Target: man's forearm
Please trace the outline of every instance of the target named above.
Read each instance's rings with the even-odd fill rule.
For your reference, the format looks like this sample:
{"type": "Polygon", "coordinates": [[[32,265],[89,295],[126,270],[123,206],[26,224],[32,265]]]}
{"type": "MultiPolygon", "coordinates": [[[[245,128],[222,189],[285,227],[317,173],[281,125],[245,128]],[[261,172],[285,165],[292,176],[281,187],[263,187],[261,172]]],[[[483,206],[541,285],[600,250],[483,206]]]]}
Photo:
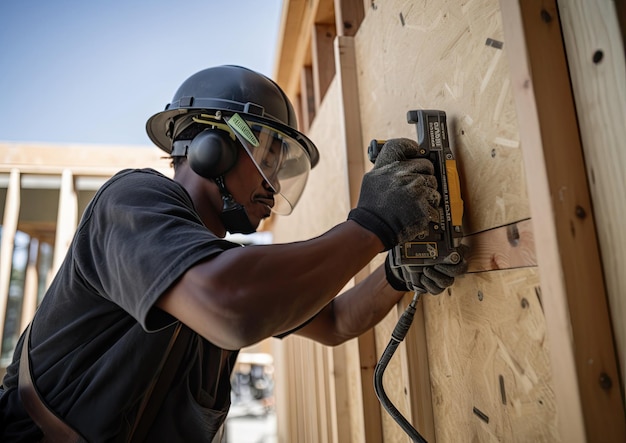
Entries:
{"type": "Polygon", "coordinates": [[[359,284],[338,296],[319,313],[311,323],[299,330],[295,334],[309,338],[330,346],[338,345],[362,334],[380,322],[387,314],[403,297],[404,293],[395,290],[388,284],[385,276],[384,267],[381,266],[359,284]]]}

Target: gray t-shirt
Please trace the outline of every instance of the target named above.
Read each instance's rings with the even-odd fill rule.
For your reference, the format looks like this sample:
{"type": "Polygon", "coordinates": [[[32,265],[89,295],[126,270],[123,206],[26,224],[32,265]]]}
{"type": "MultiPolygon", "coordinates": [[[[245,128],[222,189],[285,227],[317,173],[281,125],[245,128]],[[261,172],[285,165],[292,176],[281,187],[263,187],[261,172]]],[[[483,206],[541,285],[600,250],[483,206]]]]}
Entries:
{"type": "MultiPolygon", "coordinates": [[[[125,441],[133,425],[140,402],[163,356],[176,324],[174,318],[155,307],[156,300],[194,264],[239,245],[218,238],[203,225],[187,192],[177,183],[153,170],[124,170],[110,179],[98,192],[85,211],[65,259],[35,316],[31,334],[30,354],[36,386],[48,404],[90,442],[125,441]]],[[[153,442],[209,441],[224,420],[230,404],[230,375],[238,352],[221,349],[194,333],[147,440],[153,442]]],[[[22,408],[17,391],[17,377],[22,336],[3,382],[5,392],[0,401],[0,440],[4,442],[36,440],[41,434],[22,408]]]]}

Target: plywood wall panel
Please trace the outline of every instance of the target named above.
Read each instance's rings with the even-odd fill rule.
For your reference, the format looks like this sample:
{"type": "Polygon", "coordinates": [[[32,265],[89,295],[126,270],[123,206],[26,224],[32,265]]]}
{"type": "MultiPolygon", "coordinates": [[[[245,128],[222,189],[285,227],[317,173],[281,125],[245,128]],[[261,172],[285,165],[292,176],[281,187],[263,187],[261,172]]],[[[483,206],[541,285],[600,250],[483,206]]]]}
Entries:
{"type": "Polygon", "coordinates": [[[357,62],[359,73],[359,87],[364,140],[404,136],[415,138],[415,127],[406,123],[406,112],[411,109],[441,109],[447,112],[455,153],[458,157],[467,212],[465,232],[476,232],[527,218],[529,214],[515,110],[511,92],[498,4],[497,0],[477,0],[465,2],[451,1],[396,1],[376,2],[376,9],[370,9],[356,37],[357,62]]]}
{"type": "Polygon", "coordinates": [[[331,228],[338,223],[345,220],[350,209],[349,198],[346,155],[341,134],[339,96],[340,92],[337,87],[337,82],[333,81],[321,106],[319,114],[314,121],[308,134],[309,138],[315,143],[320,152],[320,160],[318,165],[311,171],[307,185],[302,196],[293,213],[288,217],[274,216],[272,223],[272,229],[276,243],[303,240],[319,235],[331,228]]]}
{"type": "Polygon", "coordinates": [[[425,297],[426,319],[429,335],[429,359],[435,411],[435,423],[438,442],[480,441],[532,442],[547,441],[560,441],[556,421],[555,400],[551,385],[551,372],[538,276],[535,268],[520,269],[471,274],[459,278],[459,282],[448,292],[436,297],[425,297]]]}
{"type": "MultiPolygon", "coordinates": [[[[428,351],[428,367],[431,392],[436,442],[476,441],[559,441],[545,323],[538,296],[540,292],[532,235],[527,229],[530,213],[515,105],[513,99],[498,0],[464,1],[399,1],[377,2],[376,9],[369,10],[356,37],[356,47],[363,139],[401,137],[416,138],[415,127],[406,123],[406,112],[411,109],[440,109],[446,111],[454,150],[459,163],[465,207],[464,230],[477,250],[473,258],[473,273],[460,279],[446,295],[423,297],[425,325],[413,325],[412,329],[425,327],[428,351]],[[520,238],[509,238],[508,230],[516,228],[520,238]]],[[[419,362],[412,360],[403,369],[402,354],[393,358],[385,377],[388,394],[403,414],[417,421],[406,394],[405,380],[421,379],[419,362]]],[[[376,330],[379,354],[387,343],[397,315],[391,314],[376,330]]],[[[403,433],[395,422],[383,416],[385,441],[402,441],[403,433]]]]}
{"type": "MultiPolygon", "coordinates": [[[[549,199],[559,194],[545,185],[570,162],[549,162],[560,145],[545,134],[578,133],[576,122],[555,128],[561,114],[573,112],[573,105],[565,105],[553,91],[568,88],[568,69],[544,69],[553,62],[554,54],[544,50],[549,41],[527,26],[541,19],[540,28],[558,29],[555,1],[486,0],[391,0],[383,2],[365,2],[366,16],[350,46],[355,51],[359,98],[348,97],[351,106],[346,109],[341,80],[334,80],[309,132],[323,152],[323,158],[284,237],[288,242],[319,234],[344,219],[354,195],[354,177],[369,168],[364,145],[372,138],[415,137],[415,127],[405,122],[408,109],[441,109],[447,112],[453,147],[458,160],[465,206],[464,230],[473,249],[469,256],[471,273],[459,278],[451,289],[439,297],[426,296],[419,304],[423,314],[390,364],[385,376],[386,391],[403,413],[427,432],[428,441],[585,441],[585,432],[580,402],[582,392],[597,390],[597,378],[587,377],[585,367],[572,365],[572,353],[581,342],[605,345],[609,340],[593,338],[584,322],[571,321],[579,317],[590,320],[586,324],[609,324],[608,318],[597,316],[586,307],[568,305],[562,279],[589,275],[588,266],[570,276],[571,250],[554,240],[565,231],[555,225],[549,199]],[[362,143],[343,139],[347,117],[361,124],[362,143]],[[431,418],[422,424],[415,415],[423,403],[425,390],[432,390],[431,418]],[[535,102],[532,94],[545,79],[555,82],[540,93],[542,100],[535,102]],[[525,62],[542,65],[541,76],[530,77],[525,62]],[[528,49],[523,42],[526,33],[538,44],[528,49]],[[518,9],[530,11],[522,21],[518,9]],[[424,347],[429,360],[423,364],[424,347]],[[583,340],[571,338],[582,332],[583,340]],[[331,187],[333,198],[324,193],[331,187]]],[[[574,58],[594,49],[593,64],[578,61],[581,78],[603,79],[603,88],[617,58],[604,42],[589,46],[595,37],[582,41],[572,38],[598,17],[580,13],[582,3],[611,8],[603,2],[561,2],[574,33],[564,37],[577,51],[574,58]],[[602,50],[610,63],[599,63],[597,47],[602,50]]],[[[333,353],[334,386],[337,416],[342,415],[348,389],[344,380],[357,359],[342,351],[333,353]]],[[[406,436],[386,413],[382,412],[382,435],[345,434],[338,422],[338,441],[405,441],[406,436]]],[[[598,436],[603,420],[620,407],[602,408],[586,400],[585,421],[595,424],[587,429],[587,436],[598,436]]],[[[394,311],[367,336],[380,356],[398,316],[394,311]]],[[[588,91],[573,75],[573,87],[584,91],[576,98],[585,109],[597,94],[595,86],[588,91]]],[[[587,167],[593,185],[600,152],[592,149],[587,167]]],[[[362,377],[364,416],[366,421],[378,414],[365,398],[366,377],[362,377]]],[[[616,246],[604,239],[604,256],[613,257],[616,246]]],[[[570,170],[576,185],[584,182],[584,173],[570,170]]],[[[593,126],[594,118],[581,118],[583,125],[593,126]]],[[[578,152],[577,143],[560,142],[578,152]]],[[[620,310],[620,298],[610,300],[620,310]]],[[[562,42],[557,32],[551,42],[562,42]]],[[[580,288],[570,287],[567,292],[580,292],[580,288]]],[[[619,93],[609,103],[619,103],[619,93]]],[[[605,204],[604,194],[594,189],[605,204]]],[[[608,179],[597,188],[613,183],[608,179]]]]}

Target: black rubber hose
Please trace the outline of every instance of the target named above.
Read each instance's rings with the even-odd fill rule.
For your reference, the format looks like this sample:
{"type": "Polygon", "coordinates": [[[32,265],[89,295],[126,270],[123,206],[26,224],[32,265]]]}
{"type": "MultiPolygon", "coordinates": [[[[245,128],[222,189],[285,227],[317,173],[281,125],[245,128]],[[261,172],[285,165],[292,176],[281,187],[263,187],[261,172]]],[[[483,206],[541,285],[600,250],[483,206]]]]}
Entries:
{"type": "Polygon", "coordinates": [[[428,443],[396,408],[386,394],[383,385],[383,374],[396,349],[400,343],[405,337],[412,323],[414,315],[416,311],[415,307],[419,294],[416,293],[416,296],[409,305],[398,321],[392,334],[392,337],[375,368],[374,379],[374,386],[376,394],[381,404],[390,415],[400,426],[414,442],[423,443],[428,443]]]}

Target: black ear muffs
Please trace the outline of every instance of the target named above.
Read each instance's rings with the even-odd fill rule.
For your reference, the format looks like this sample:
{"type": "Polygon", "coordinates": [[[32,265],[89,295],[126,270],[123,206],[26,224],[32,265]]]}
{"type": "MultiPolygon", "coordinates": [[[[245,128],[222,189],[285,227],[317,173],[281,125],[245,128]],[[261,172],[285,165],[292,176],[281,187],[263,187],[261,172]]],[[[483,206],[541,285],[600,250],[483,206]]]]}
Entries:
{"type": "Polygon", "coordinates": [[[234,166],[237,160],[238,149],[236,144],[230,137],[229,133],[225,131],[216,129],[206,129],[197,135],[191,142],[188,147],[187,154],[188,161],[191,169],[199,175],[203,177],[211,179],[221,176],[234,166]]]}

